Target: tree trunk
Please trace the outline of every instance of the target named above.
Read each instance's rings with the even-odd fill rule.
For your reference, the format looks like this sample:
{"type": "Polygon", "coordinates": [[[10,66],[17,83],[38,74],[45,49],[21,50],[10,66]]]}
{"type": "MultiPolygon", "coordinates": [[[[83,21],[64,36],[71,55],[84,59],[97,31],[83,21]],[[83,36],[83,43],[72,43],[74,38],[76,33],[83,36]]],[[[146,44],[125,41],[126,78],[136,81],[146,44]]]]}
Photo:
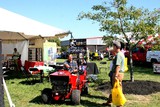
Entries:
{"type": "Polygon", "coordinates": [[[130,68],[129,66],[130,70],[130,78],[131,82],[134,82],[134,77],[133,73],[134,73],[133,69],[133,65],[132,54],[132,49],[129,49],[129,53],[130,59],[129,57],[130,63],[130,68]]]}

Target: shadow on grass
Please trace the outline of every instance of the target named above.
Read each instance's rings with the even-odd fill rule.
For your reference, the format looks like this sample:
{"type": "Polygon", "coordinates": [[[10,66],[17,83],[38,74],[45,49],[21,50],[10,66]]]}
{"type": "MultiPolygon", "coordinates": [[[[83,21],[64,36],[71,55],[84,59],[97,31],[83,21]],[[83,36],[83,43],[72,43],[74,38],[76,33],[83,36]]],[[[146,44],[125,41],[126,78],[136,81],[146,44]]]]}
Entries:
{"type": "MultiPolygon", "coordinates": [[[[101,104],[99,104],[95,102],[93,102],[86,100],[81,99],[81,105],[83,105],[85,107],[105,107],[101,104]]],[[[65,104],[66,105],[75,107],[73,106],[76,106],[72,104],[70,100],[71,99],[66,99],[66,101],[55,101],[50,104],[45,104],[46,105],[52,105],[56,104],[58,106],[65,104]]],[[[41,96],[36,96],[35,98],[30,101],[29,102],[29,103],[44,104],[44,103],[42,101],[41,96]]],[[[89,95],[84,96],[90,98],[94,98],[106,100],[108,99],[105,97],[99,96],[89,95]]]]}
{"type": "Polygon", "coordinates": [[[94,81],[92,80],[88,82],[90,83],[95,83],[89,86],[91,87],[97,87],[97,84],[102,84],[105,79],[99,79],[95,80],[94,81]]]}
{"type": "Polygon", "coordinates": [[[41,83],[40,80],[24,80],[26,81],[21,81],[20,84],[29,85],[35,85],[37,83],[41,83]]]}
{"type": "Polygon", "coordinates": [[[106,100],[109,99],[104,96],[93,95],[87,94],[88,95],[83,95],[84,97],[93,98],[106,100]]]}
{"type": "Polygon", "coordinates": [[[104,105],[94,102],[93,102],[86,100],[81,100],[81,105],[83,105],[85,107],[104,107],[104,105]]]}
{"type": "Polygon", "coordinates": [[[33,103],[37,103],[38,104],[42,103],[41,96],[36,96],[35,98],[28,102],[33,103]]]}
{"type": "Polygon", "coordinates": [[[25,76],[24,75],[21,71],[20,71],[8,71],[3,75],[6,80],[17,79],[23,79],[27,77],[25,76]]]}
{"type": "MultiPolygon", "coordinates": [[[[150,81],[136,80],[133,82],[127,81],[129,80],[124,80],[123,83],[123,90],[124,94],[128,94],[143,95],[148,95],[153,93],[160,92],[160,83],[158,82],[150,81]]],[[[105,82],[107,83],[100,84],[97,89],[98,90],[104,91],[112,89],[111,88],[110,84],[109,82],[105,82]]]]}
{"type": "Polygon", "coordinates": [[[38,96],[36,97],[30,101],[28,102],[32,103],[41,104],[48,105],[52,105],[56,104],[57,106],[60,105],[64,105],[62,104],[69,105],[73,105],[70,100],[63,101],[59,100],[61,101],[52,101],[52,102],[48,104],[44,104],[42,100],[41,96],[38,96]]]}

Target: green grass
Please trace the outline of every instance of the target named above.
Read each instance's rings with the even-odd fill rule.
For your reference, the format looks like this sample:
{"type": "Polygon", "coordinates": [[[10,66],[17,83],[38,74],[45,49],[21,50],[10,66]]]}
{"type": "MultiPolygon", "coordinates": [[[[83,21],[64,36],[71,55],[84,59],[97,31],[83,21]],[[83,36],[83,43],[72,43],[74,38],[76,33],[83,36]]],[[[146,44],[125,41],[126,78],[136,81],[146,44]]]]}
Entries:
{"type": "MultiPolygon", "coordinates": [[[[68,102],[70,101],[66,101],[66,103],[58,104],[43,104],[41,100],[41,91],[45,88],[51,88],[51,84],[45,80],[44,83],[38,83],[30,85],[26,84],[26,79],[24,78],[14,78],[6,80],[6,83],[11,96],[13,102],[16,106],[17,107],[60,107],[74,107],[73,105],[69,105],[68,102]]],[[[101,104],[105,102],[107,100],[109,93],[104,91],[96,90],[97,86],[102,83],[109,81],[109,79],[108,75],[109,69],[107,70],[102,69],[100,74],[98,74],[98,82],[89,84],[89,95],[81,97],[81,105],[76,106],[79,107],[99,107],[103,106],[101,104]]],[[[148,95],[143,95],[145,96],[139,95],[128,94],[126,95],[127,101],[124,107],[160,107],[160,102],[159,104],[160,98],[160,92],[159,92],[148,95]]],[[[159,77],[160,75],[154,74],[152,68],[136,67],[134,67],[134,76],[135,80],[146,80],[160,82],[160,78],[159,77]]],[[[125,72],[125,76],[124,80],[129,80],[130,78],[130,74],[129,72],[125,72]]],[[[5,96],[5,107],[9,107],[8,101],[6,95],[5,96]]],[[[62,62],[65,60],[61,59],[58,59],[57,62],[62,62]]],[[[94,61],[97,65],[98,67],[100,61],[94,61]]],[[[108,60],[108,69],[110,63],[108,60]]]]}

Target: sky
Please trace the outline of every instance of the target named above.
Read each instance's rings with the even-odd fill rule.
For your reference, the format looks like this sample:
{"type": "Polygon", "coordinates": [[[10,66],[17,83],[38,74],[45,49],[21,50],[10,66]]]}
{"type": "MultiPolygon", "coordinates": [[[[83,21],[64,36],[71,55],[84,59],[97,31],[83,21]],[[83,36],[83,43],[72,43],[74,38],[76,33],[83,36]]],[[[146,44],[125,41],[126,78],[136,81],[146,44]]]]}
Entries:
{"type": "MultiPolygon", "coordinates": [[[[97,5],[101,4],[105,1],[111,1],[109,0],[0,0],[0,7],[13,12],[32,19],[58,28],[62,29],[66,31],[71,31],[73,35],[74,38],[80,38],[99,37],[105,35],[105,32],[100,32],[99,29],[99,24],[87,19],[77,20],[78,16],[79,13],[83,11],[84,12],[92,12],[91,8],[93,5],[97,5]]],[[[155,8],[160,8],[160,0],[128,0],[128,4],[137,7],[142,7],[152,10],[155,8]]],[[[70,34],[69,36],[62,39],[63,40],[71,39],[70,38],[70,34]]]]}

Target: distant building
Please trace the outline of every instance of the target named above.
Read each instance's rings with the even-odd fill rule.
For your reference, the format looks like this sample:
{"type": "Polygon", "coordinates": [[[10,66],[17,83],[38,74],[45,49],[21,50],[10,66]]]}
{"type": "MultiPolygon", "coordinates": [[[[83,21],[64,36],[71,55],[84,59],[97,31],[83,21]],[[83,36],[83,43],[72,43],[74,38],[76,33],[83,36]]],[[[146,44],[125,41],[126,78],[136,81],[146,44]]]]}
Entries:
{"type": "MultiPolygon", "coordinates": [[[[107,46],[106,45],[103,41],[102,38],[104,37],[91,37],[89,38],[84,38],[82,39],[86,39],[86,45],[90,52],[95,52],[99,50],[100,51],[106,51],[107,46]]],[[[61,42],[61,46],[69,46],[70,40],[66,40],[61,42]]]]}

